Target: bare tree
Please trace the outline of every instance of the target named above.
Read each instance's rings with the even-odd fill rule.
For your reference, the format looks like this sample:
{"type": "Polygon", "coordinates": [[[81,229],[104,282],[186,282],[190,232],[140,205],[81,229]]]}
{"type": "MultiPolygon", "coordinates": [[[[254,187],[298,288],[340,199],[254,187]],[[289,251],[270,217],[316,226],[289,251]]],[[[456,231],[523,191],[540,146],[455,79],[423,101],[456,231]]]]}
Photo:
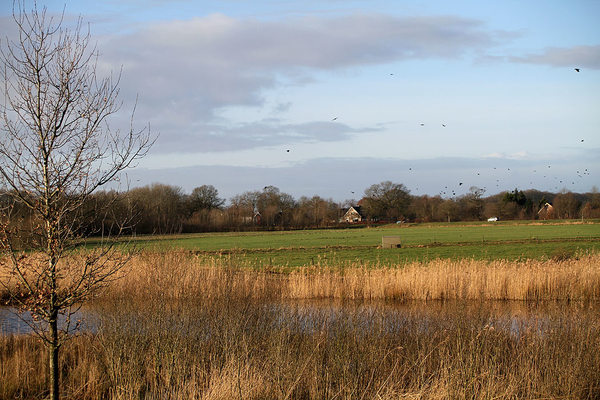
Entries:
{"type": "Polygon", "coordinates": [[[92,251],[80,250],[85,237],[85,203],[95,190],[119,178],[120,173],[146,154],[152,144],[149,129],[133,130],[133,112],[129,130],[111,131],[106,119],[117,112],[122,105],[118,102],[120,72],[116,78],[99,78],[97,74],[98,51],[90,42],[89,29],[85,30],[80,17],[74,29],[63,28],[64,16],[54,19],[48,15],[46,8],[25,11],[25,2],[16,1],[13,10],[13,17],[18,29],[18,37],[3,43],[0,55],[1,76],[4,86],[4,99],[0,113],[0,184],[4,187],[8,200],[2,204],[1,220],[3,256],[0,263],[3,272],[0,281],[10,292],[12,303],[30,312],[34,318],[32,328],[49,348],[50,393],[52,399],[59,399],[59,349],[68,335],[70,318],[77,308],[116,276],[128,257],[108,242],[92,251]],[[28,223],[21,223],[23,216],[16,213],[17,209],[27,211],[28,223]],[[60,314],[66,319],[64,326],[58,324],[60,314]]]}

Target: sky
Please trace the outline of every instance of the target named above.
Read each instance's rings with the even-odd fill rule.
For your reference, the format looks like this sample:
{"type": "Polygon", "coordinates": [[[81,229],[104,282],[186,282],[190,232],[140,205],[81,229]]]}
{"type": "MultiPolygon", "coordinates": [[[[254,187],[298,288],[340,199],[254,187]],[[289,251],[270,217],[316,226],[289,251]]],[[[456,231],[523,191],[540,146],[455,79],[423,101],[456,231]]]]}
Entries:
{"type": "MultiPolygon", "coordinates": [[[[180,187],[187,193],[202,185],[213,185],[224,199],[272,185],[297,198],[316,195],[341,202],[360,199],[367,187],[387,180],[405,185],[412,195],[440,195],[445,198],[464,195],[474,187],[485,190],[484,197],[516,189],[525,190],[588,192],[600,184],[600,2],[596,0],[465,1],[317,0],[290,1],[260,0],[114,0],[38,1],[38,9],[45,5],[50,15],[65,13],[63,25],[70,28],[79,15],[88,26],[99,52],[98,75],[120,74],[122,110],[109,121],[112,128],[128,129],[133,108],[135,128],[149,126],[156,141],[148,155],[126,174],[133,187],[162,183],[180,187]]],[[[0,0],[0,36],[3,44],[15,34],[11,0],[0,0]]]]}

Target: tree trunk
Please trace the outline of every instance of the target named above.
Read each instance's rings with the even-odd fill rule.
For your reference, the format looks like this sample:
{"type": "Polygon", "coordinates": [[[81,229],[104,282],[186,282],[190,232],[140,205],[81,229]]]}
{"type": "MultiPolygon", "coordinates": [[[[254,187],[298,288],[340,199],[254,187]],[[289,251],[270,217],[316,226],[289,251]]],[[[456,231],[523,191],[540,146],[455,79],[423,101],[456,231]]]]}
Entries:
{"type": "Polygon", "coordinates": [[[59,355],[58,320],[58,313],[55,311],[49,323],[51,338],[49,345],[50,354],[49,355],[50,379],[50,400],[59,400],[59,382],[60,378],[59,373],[59,355]]]}

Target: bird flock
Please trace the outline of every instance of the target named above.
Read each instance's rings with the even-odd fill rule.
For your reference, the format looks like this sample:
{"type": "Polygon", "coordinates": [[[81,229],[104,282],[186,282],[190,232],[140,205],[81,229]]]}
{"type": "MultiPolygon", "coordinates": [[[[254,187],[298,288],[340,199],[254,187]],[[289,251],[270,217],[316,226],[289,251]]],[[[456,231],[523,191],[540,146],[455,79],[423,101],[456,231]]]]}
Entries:
{"type": "MultiPolygon", "coordinates": [[[[572,185],[580,183],[582,179],[585,179],[591,175],[587,167],[583,170],[577,170],[566,176],[561,176],[549,174],[539,174],[537,170],[533,169],[531,173],[537,176],[541,175],[543,178],[535,180],[535,184],[538,185],[538,189],[551,191],[556,190],[560,190],[570,183],[572,185]]],[[[457,188],[463,186],[466,182],[459,181],[453,186],[445,185],[443,189],[437,193],[441,196],[457,196],[457,188]]],[[[500,187],[502,181],[499,177],[495,179],[496,187],[500,187]]],[[[339,121],[337,116],[331,119],[331,122],[339,121]]],[[[483,189],[485,191],[488,189],[486,185],[481,188],[476,188],[479,190],[483,189]]],[[[582,70],[579,68],[573,68],[578,74],[582,70]]],[[[446,128],[447,124],[441,122],[441,128],[446,128]]],[[[419,126],[425,127],[426,122],[421,122],[419,126]]],[[[498,167],[494,166],[492,171],[499,171],[498,167]]],[[[482,172],[477,172],[476,176],[480,177],[482,172]]],[[[530,185],[534,185],[534,180],[530,180],[530,185]]],[[[474,186],[476,187],[476,179],[473,179],[474,186]]],[[[580,143],[584,143],[585,139],[580,139],[580,143]]],[[[413,167],[409,167],[408,171],[413,171],[413,167]]],[[[506,171],[511,171],[511,168],[506,168],[506,171]]],[[[354,194],[355,190],[351,190],[350,193],[354,194]]],[[[286,152],[289,153],[291,149],[287,149],[286,152]]],[[[551,165],[548,165],[548,169],[551,169],[551,165]]],[[[395,74],[390,73],[390,77],[395,74]]],[[[420,190],[417,186],[416,191],[420,190]]]]}

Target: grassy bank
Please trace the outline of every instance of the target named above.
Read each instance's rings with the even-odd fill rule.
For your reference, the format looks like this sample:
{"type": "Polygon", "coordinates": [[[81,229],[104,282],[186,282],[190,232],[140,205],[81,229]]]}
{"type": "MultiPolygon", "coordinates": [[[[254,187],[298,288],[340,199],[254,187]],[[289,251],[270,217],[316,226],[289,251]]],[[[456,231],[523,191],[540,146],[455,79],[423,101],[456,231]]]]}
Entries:
{"type": "Polygon", "coordinates": [[[579,249],[596,251],[600,250],[600,224],[596,221],[578,222],[568,221],[554,221],[550,223],[499,222],[495,223],[412,224],[380,226],[368,228],[271,232],[241,232],[194,234],[137,238],[139,244],[153,248],[166,249],[177,248],[217,257],[226,253],[238,258],[237,262],[247,262],[259,267],[272,266],[293,268],[313,265],[326,260],[333,265],[344,263],[377,263],[394,266],[416,261],[426,262],[440,258],[453,259],[474,258],[480,260],[495,260],[550,259],[556,256],[557,251],[573,253],[579,249]],[[402,236],[402,249],[381,249],[382,236],[402,236]]]}
{"type": "MultiPolygon", "coordinates": [[[[512,262],[508,261],[446,260],[409,264],[401,268],[380,268],[364,265],[309,267],[289,273],[266,269],[259,271],[236,264],[232,257],[211,258],[180,251],[143,253],[130,264],[128,274],[108,288],[93,306],[97,321],[97,332],[78,335],[64,345],[61,369],[65,396],[72,399],[305,399],[496,398],[500,399],[593,398],[600,397],[600,320],[597,307],[600,296],[600,255],[581,253],[555,260],[512,262]]],[[[33,337],[0,336],[0,399],[44,398],[45,350],[33,337]]]]}

